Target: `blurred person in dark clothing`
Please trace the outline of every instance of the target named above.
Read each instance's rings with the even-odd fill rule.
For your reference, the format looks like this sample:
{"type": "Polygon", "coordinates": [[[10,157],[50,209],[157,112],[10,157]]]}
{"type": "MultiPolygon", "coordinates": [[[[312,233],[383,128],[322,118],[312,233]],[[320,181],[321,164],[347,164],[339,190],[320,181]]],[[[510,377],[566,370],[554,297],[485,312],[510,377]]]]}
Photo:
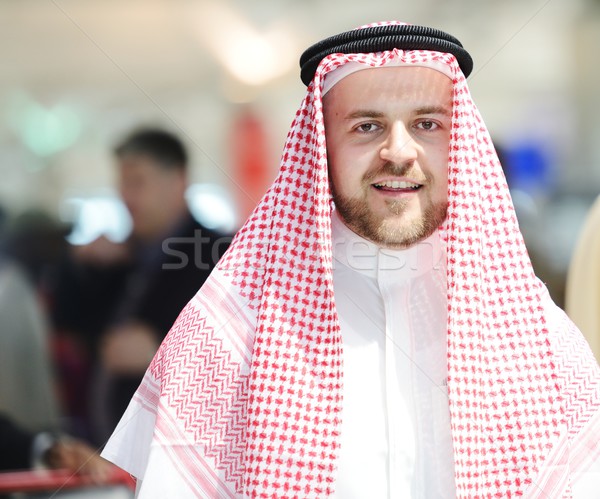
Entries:
{"type": "Polygon", "coordinates": [[[50,216],[41,211],[29,211],[12,218],[0,206],[0,471],[24,470],[34,468],[59,468],[88,477],[95,484],[103,484],[116,468],[99,456],[97,451],[83,440],[60,434],[60,407],[56,395],[53,356],[45,307],[41,299],[45,270],[51,268],[54,262],[50,248],[44,247],[43,241],[56,240],[55,225],[50,216]],[[41,247],[22,252],[17,251],[25,240],[40,243],[41,247]]]}
{"type": "Polygon", "coordinates": [[[56,428],[59,422],[59,408],[56,397],[47,318],[34,282],[29,277],[26,266],[9,253],[9,228],[12,222],[11,218],[0,206],[0,413],[12,418],[29,431],[56,428]]]}
{"type": "Polygon", "coordinates": [[[71,226],[58,220],[41,207],[29,207],[12,218],[7,223],[5,238],[6,242],[5,252],[22,268],[43,301],[49,298],[46,294],[48,288],[56,277],[57,268],[67,249],[68,244],[65,238],[71,230],[71,226]]]}
{"type": "Polygon", "coordinates": [[[93,438],[100,443],[113,429],[138,385],[158,346],[185,304],[193,297],[231,241],[231,237],[208,229],[196,221],[190,213],[185,197],[188,181],[186,152],[181,142],[168,132],[156,129],[137,130],[115,148],[120,194],[132,218],[133,228],[131,236],[121,245],[102,237],[83,247],[75,248],[70,262],[64,267],[57,292],[54,319],[56,329],[67,333],[84,344],[96,371],[92,390],[93,438]]]}

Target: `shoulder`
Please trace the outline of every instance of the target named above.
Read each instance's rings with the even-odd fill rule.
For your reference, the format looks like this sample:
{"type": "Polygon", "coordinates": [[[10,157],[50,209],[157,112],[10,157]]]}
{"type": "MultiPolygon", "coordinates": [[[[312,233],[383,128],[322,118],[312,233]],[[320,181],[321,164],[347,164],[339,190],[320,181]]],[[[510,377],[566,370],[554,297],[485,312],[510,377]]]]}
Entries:
{"type": "Polygon", "coordinates": [[[190,213],[187,228],[188,233],[192,235],[197,243],[202,243],[202,248],[203,252],[209,251],[220,256],[222,256],[231,244],[235,234],[208,227],[200,221],[193,218],[190,213]]]}

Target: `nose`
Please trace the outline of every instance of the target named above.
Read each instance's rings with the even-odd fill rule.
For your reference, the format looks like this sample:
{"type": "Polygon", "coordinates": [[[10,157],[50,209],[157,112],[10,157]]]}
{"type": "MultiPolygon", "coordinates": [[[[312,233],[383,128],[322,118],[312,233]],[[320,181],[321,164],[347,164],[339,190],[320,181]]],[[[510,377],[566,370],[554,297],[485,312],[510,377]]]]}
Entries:
{"type": "Polygon", "coordinates": [[[387,136],[380,150],[380,156],[382,160],[394,163],[402,163],[414,161],[417,159],[418,146],[409,132],[403,122],[395,122],[391,127],[387,136]]]}

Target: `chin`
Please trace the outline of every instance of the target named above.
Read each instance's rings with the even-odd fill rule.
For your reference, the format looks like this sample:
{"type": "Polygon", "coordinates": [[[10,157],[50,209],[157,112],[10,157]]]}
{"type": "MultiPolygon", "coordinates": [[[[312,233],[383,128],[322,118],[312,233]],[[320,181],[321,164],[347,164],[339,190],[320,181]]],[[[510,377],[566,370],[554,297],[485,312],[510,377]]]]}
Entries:
{"type": "Polygon", "coordinates": [[[411,246],[428,237],[434,232],[435,228],[432,230],[426,227],[420,222],[408,223],[404,220],[401,224],[396,221],[384,221],[379,227],[377,231],[378,243],[383,246],[391,248],[403,249],[411,246]]]}

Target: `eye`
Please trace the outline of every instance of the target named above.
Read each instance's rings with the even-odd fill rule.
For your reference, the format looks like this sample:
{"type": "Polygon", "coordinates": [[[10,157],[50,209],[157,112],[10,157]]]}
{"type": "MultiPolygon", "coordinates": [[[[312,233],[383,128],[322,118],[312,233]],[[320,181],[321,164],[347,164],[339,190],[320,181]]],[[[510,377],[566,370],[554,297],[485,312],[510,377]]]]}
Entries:
{"type": "Polygon", "coordinates": [[[356,126],[355,128],[358,132],[365,133],[370,133],[379,130],[380,127],[376,124],[375,123],[367,122],[368,123],[363,123],[356,126]]]}
{"type": "Polygon", "coordinates": [[[430,120],[423,120],[419,122],[416,125],[419,129],[427,131],[431,131],[435,130],[439,128],[439,124],[434,121],[430,120]]]}

